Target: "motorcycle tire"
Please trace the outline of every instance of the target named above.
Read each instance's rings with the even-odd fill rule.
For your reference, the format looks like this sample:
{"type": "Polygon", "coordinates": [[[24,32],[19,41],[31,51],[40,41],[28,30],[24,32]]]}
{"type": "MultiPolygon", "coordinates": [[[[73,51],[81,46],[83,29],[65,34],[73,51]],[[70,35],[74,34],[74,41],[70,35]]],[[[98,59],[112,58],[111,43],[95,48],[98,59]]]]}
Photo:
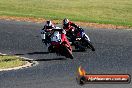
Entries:
{"type": "Polygon", "coordinates": [[[95,49],[91,42],[90,43],[87,39],[86,41],[88,46],[92,51],[95,51],[95,49]]]}
{"type": "Polygon", "coordinates": [[[65,52],[65,57],[68,58],[73,59],[73,57],[72,53],[69,48],[64,46],[63,48],[64,54],[65,52]]]}
{"type": "Polygon", "coordinates": [[[52,53],[53,49],[52,46],[49,46],[48,49],[49,53],[52,53]]]}

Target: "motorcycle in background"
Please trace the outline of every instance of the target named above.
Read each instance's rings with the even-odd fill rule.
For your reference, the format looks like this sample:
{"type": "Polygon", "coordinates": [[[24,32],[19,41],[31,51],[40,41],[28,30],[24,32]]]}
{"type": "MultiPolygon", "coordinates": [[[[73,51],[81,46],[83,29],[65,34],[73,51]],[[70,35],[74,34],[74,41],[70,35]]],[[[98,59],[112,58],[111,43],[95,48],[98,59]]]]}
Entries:
{"type": "Polygon", "coordinates": [[[82,51],[84,51],[89,48],[93,51],[95,51],[95,49],[91,42],[89,37],[88,36],[81,27],[79,30],[80,31],[74,31],[77,33],[73,34],[75,33],[71,34],[68,35],[67,33],[68,36],[67,36],[69,40],[72,44],[70,44],[76,47],[74,48],[82,51]]]}

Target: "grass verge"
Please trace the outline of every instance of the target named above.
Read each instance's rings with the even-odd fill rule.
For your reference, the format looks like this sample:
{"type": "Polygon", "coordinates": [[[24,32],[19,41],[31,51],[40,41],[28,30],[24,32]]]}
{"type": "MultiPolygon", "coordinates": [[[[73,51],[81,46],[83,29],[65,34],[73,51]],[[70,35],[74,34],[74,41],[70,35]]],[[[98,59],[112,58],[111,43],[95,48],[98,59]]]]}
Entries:
{"type": "Polygon", "coordinates": [[[65,18],[68,18],[73,21],[89,22],[103,24],[111,24],[119,26],[120,25],[125,26],[132,27],[132,0],[82,0],[84,1],[80,0],[0,0],[0,15],[3,16],[11,16],[24,17],[28,17],[41,18],[55,20],[61,20],[65,18]]]}
{"type": "Polygon", "coordinates": [[[0,55],[0,69],[3,69],[16,67],[24,65],[26,62],[24,61],[22,61],[22,59],[18,57],[14,56],[2,55],[0,55]]]}

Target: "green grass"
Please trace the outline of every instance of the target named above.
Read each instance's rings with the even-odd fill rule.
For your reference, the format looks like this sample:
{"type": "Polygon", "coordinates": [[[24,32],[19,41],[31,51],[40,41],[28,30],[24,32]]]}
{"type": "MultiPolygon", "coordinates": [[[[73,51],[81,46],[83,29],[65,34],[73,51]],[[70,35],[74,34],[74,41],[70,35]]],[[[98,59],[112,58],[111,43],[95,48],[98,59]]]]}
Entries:
{"type": "Polygon", "coordinates": [[[15,16],[30,17],[41,18],[50,19],[61,20],[65,18],[69,18],[69,19],[74,21],[91,22],[107,24],[110,24],[128,26],[132,27],[132,0],[0,0],[0,15],[15,16]]]}
{"type": "Polygon", "coordinates": [[[19,58],[14,56],[0,56],[0,69],[10,68],[20,66],[24,64],[26,63],[19,58]]]}

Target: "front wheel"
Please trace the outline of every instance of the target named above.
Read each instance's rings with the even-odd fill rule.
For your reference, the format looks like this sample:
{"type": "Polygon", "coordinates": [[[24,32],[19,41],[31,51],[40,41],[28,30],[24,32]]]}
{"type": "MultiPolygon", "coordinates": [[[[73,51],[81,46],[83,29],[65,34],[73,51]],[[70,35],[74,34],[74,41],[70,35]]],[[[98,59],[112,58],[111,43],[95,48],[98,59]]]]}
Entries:
{"type": "Polygon", "coordinates": [[[91,42],[88,42],[88,45],[92,51],[95,51],[95,49],[91,42]]]}
{"type": "Polygon", "coordinates": [[[85,40],[85,43],[87,47],[88,47],[93,51],[95,51],[95,49],[91,42],[87,40],[85,40]]]}
{"type": "Polygon", "coordinates": [[[65,45],[63,48],[63,53],[66,58],[74,59],[73,58],[72,51],[67,47],[65,45]]]}

